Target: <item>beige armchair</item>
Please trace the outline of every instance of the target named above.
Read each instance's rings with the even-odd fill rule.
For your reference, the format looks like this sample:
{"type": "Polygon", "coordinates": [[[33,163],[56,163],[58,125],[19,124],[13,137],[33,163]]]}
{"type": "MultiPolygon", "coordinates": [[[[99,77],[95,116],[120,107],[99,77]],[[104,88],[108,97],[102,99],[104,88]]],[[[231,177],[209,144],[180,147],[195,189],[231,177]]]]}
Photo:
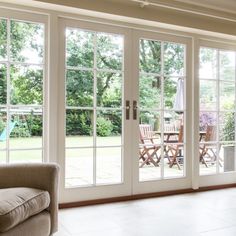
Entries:
{"type": "Polygon", "coordinates": [[[12,164],[0,165],[0,236],[46,236],[51,235],[58,230],[58,183],[59,167],[55,164],[48,164],[12,164]]]}

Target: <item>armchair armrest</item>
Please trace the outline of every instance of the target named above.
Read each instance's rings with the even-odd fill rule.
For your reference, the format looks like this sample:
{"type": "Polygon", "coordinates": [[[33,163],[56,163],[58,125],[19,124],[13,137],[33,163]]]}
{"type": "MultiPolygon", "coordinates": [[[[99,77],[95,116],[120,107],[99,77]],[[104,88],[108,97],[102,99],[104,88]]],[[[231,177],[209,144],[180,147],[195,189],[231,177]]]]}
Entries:
{"type": "Polygon", "coordinates": [[[0,188],[23,187],[27,187],[40,189],[48,191],[50,195],[51,202],[48,210],[51,216],[51,233],[56,232],[58,228],[58,189],[59,167],[57,164],[42,163],[40,164],[8,164],[0,165],[0,188]]]}

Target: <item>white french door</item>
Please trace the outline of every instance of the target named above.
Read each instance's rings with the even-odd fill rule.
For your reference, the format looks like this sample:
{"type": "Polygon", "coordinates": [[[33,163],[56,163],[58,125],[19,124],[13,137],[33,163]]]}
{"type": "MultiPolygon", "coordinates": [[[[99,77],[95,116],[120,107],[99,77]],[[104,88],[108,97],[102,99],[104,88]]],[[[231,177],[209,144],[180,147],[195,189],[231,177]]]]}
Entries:
{"type": "Polygon", "coordinates": [[[62,167],[61,190],[61,202],[78,201],[129,195],[142,193],[163,191],[191,187],[191,140],[190,133],[185,131],[191,126],[191,114],[188,108],[191,103],[191,99],[184,99],[192,91],[185,89],[191,87],[190,66],[186,59],[190,54],[189,39],[157,33],[146,32],[99,24],[70,20],[60,19],[60,87],[59,146],[60,163],[62,167]],[[157,143],[148,146],[140,143],[140,124],[150,127],[156,136],[157,143]],[[166,128],[173,126],[173,142],[166,143],[166,128]],[[181,127],[183,128],[183,138],[178,140],[181,127]],[[150,154],[152,160],[144,161],[150,154]],[[175,150],[177,146],[180,150],[175,150]],[[176,158],[172,151],[176,153],[176,158]]]}
{"type": "Polygon", "coordinates": [[[199,74],[198,78],[199,88],[199,130],[206,130],[207,139],[200,140],[199,145],[200,154],[199,173],[199,186],[205,186],[227,184],[233,183],[235,179],[235,171],[236,167],[235,156],[235,117],[236,77],[235,69],[236,67],[236,50],[234,45],[228,45],[220,43],[212,42],[205,40],[201,40],[199,44],[199,74]]]}
{"type": "Polygon", "coordinates": [[[101,25],[69,20],[61,20],[61,52],[60,56],[61,62],[61,69],[60,94],[64,94],[60,102],[61,106],[60,115],[60,126],[63,130],[59,137],[61,137],[60,144],[61,165],[63,168],[62,185],[61,185],[63,201],[74,201],[127,195],[131,195],[131,180],[130,175],[131,163],[130,158],[131,154],[129,137],[131,133],[131,121],[125,117],[125,101],[130,100],[129,88],[130,84],[128,67],[130,63],[129,52],[129,31],[118,27],[101,25]]]}
{"type": "Polygon", "coordinates": [[[185,38],[156,33],[139,31],[135,31],[133,40],[134,50],[134,74],[135,82],[134,97],[137,102],[137,117],[134,121],[133,125],[134,129],[133,131],[136,137],[133,148],[134,157],[133,160],[133,194],[137,194],[162,191],[191,188],[191,168],[192,164],[191,141],[191,62],[186,58],[191,58],[190,41],[185,38]]]}

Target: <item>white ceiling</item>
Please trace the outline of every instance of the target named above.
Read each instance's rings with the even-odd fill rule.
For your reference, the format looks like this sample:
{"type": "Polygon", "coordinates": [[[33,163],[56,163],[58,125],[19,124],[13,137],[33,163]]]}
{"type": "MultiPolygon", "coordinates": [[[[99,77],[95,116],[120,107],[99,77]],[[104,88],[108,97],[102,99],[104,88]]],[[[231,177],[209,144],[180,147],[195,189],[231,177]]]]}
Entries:
{"type": "MultiPolygon", "coordinates": [[[[228,12],[236,14],[236,0],[166,0],[165,3],[170,3],[168,4],[175,3],[183,3],[198,7],[202,7],[210,9],[219,10],[221,11],[228,12]]],[[[155,0],[149,0],[150,2],[154,2],[158,3],[162,2],[163,4],[163,1],[155,0]]]]}

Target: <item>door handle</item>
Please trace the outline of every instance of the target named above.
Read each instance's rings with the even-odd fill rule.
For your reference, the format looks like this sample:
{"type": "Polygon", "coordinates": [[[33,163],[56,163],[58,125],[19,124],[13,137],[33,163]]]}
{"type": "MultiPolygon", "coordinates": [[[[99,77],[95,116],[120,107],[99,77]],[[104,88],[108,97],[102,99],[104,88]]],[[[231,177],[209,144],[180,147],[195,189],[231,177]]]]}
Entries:
{"type": "Polygon", "coordinates": [[[130,101],[128,100],[126,100],[125,111],[126,109],[126,120],[129,120],[130,118],[130,101]]]}
{"type": "Polygon", "coordinates": [[[138,109],[137,102],[135,99],[133,102],[133,120],[137,120],[137,111],[138,109]]]}

